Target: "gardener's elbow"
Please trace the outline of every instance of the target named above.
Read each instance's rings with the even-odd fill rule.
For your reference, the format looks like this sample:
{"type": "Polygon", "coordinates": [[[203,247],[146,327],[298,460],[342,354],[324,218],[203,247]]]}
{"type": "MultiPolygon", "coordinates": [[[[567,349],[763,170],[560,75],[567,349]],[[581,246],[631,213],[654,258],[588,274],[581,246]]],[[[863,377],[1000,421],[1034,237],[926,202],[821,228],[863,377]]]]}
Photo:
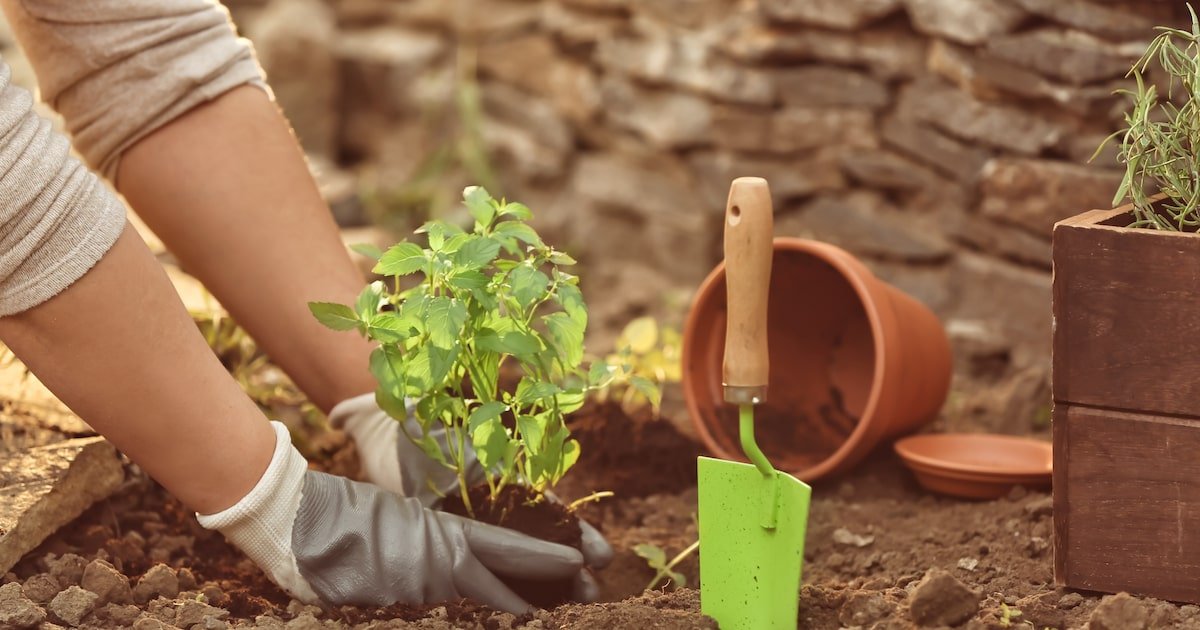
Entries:
{"type": "Polygon", "coordinates": [[[62,115],[75,147],[89,165],[113,181],[122,153],[143,138],[198,105],[244,83],[267,87],[249,42],[236,36],[227,10],[214,0],[90,0],[86,2],[62,2],[58,0],[0,0],[8,19],[37,76],[43,99],[62,115]]]}

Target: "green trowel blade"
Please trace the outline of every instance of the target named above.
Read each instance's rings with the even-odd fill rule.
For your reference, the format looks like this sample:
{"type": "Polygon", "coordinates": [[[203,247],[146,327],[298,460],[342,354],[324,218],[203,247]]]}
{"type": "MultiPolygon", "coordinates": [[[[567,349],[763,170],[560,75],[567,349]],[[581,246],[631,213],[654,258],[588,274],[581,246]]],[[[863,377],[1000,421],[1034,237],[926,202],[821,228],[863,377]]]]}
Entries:
{"type": "Polygon", "coordinates": [[[715,619],[723,630],[750,630],[795,629],[797,624],[799,592],[811,488],[787,473],[777,472],[777,493],[764,494],[770,485],[758,469],[750,464],[700,457],[698,461],[699,523],[701,562],[701,604],[703,613],[715,619]],[[763,526],[763,496],[774,496],[779,505],[773,528],[763,526]]]}

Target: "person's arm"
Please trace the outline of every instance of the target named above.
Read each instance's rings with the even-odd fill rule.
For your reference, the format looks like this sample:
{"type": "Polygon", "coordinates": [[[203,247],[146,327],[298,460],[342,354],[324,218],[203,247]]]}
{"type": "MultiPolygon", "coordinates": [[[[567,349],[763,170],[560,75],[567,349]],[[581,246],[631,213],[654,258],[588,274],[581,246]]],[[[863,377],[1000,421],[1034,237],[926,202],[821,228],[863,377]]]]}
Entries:
{"type": "Polygon", "coordinates": [[[429,510],[413,498],[402,498],[372,486],[309,471],[281,423],[269,424],[208,348],[154,257],[125,221],[123,206],[100,181],[69,154],[67,142],[33,112],[30,94],[12,86],[10,69],[0,62],[0,338],[62,400],[185,503],[199,512],[202,525],[221,531],[291,595],[308,602],[377,604],[422,603],[468,597],[516,613],[529,609],[497,576],[581,580],[582,555],[577,550],[429,510]]]}

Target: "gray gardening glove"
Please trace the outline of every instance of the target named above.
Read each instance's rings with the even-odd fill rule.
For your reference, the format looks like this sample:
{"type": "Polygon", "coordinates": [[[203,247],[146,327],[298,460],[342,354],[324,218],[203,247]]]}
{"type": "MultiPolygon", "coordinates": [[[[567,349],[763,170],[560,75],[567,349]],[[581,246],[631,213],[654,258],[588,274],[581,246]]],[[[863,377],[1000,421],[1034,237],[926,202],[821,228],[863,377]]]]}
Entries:
{"type": "MultiPolygon", "coordinates": [[[[405,436],[399,424],[378,406],[373,394],[366,394],[345,401],[334,407],[329,416],[334,427],[344,430],[355,442],[366,479],[380,487],[403,496],[416,498],[427,506],[434,506],[443,495],[458,493],[457,477],[453,471],[435,461],[405,436]],[[430,489],[431,484],[439,490],[440,494],[430,489]]],[[[595,528],[581,519],[583,554],[589,567],[600,568],[606,567],[613,557],[613,548],[595,528]]],[[[468,458],[471,463],[469,478],[472,485],[483,482],[483,472],[468,444],[468,458]]],[[[410,415],[405,424],[410,435],[420,435],[421,427],[411,415],[411,404],[410,415]]],[[[431,434],[446,452],[445,431],[437,427],[431,434]]],[[[599,595],[596,587],[594,594],[576,593],[581,601],[592,601],[599,595]]],[[[556,497],[547,492],[549,500],[557,501],[556,497]]]]}
{"type": "Polygon", "coordinates": [[[197,515],[202,526],[220,531],[294,598],[311,603],[384,606],[396,603],[421,604],[468,598],[518,615],[531,608],[496,576],[532,579],[575,579],[578,590],[591,590],[580,551],[423,507],[417,499],[399,497],[376,486],[308,470],[304,459],[291,443],[286,427],[272,422],[277,438],[275,452],[266,472],[253,489],[234,506],[214,515],[197,515]]]}

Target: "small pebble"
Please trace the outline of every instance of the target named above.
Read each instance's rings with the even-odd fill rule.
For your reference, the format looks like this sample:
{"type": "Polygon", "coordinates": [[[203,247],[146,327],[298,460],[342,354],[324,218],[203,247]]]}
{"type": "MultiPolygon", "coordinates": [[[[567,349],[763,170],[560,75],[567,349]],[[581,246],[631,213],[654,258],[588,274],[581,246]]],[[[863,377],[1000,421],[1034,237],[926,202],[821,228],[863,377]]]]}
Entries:
{"type": "Polygon", "coordinates": [[[156,564],[141,577],[133,591],[134,599],[140,603],[145,603],[157,597],[175,598],[180,593],[180,583],[179,578],[175,570],[163,564],[156,564]]]}
{"type": "Polygon", "coordinates": [[[205,617],[211,616],[223,620],[229,616],[229,612],[223,609],[214,607],[199,601],[191,600],[185,602],[181,605],[176,613],[175,625],[185,628],[190,628],[196,624],[202,623],[205,617]]]}
{"type": "Polygon", "coordinates": [[[1027,496],[1028,490],[1024,486],[1016,485],[1010,491],[1007,497],[1009,501],[1018,501],[1027,496]]]}
{"type": "Polygon", "coordinates": [[[176,627],[165,623],[155,618],[146,616],[139,619],[132,626],[133,630],[171,630],[176,627]]]}
{"type": "Polygon", "coordinates": [[[1105,596],[1089,617],[1088,626],[1089,630],[1140,630],[1147,627],[1149,614],[1144,603],[1126,593],[1120,593],[1116,595],[1105,596]]]}
{"type": "Polygon", "coordinates": [[[1053,496],[1046,496],[1035,500],[1031,501],[1024,506],[1024,510],[1027,515],[1035,519],[1051,516],[1053,513],[1053,496]]]}
{"type": "Polygon", "coordinates": [[[72,585],[53,598],[48,606],[48,610],[59,620],[73,627],[80,625],[86,617],[92,613],[96,606],[99,598],[96,594],[76,586],[72,585]]]}
{"type": "Polygon", "coordinates": [[[180,568],[177,573],[180,590],[191,590],[196,588],[197,584],[196,578],[190,569],[186,568],[180,568]]]}
{"type": "Polygon", "coordinates": [[[979,560],[975,558],[966,557],[958,559],[957,567],[968,571],[973,571],[979,566],[979,560]]]}
{"type": "Polygon", "coordinates": [[[834,542],[839,544],[852,546],[860,548],[873,544],[875,540],[874,536],[869,535],[865,536],[856,534],[845,528],[838,528],[833,532],[832,537],[834,542]]]}
{"type": "MultiPolygon", "coordinates": [[[[286,625],[287,630],[323,630],[323,624],[312,615],[308,613],[304,613],[289,621],[286,625]]],[[[430,611],[429,617],[436,618],[434,611],[430,611]]]]}
{"type": "Polygon", "coordinates": [[[128,579],[111,564],[105,561],[97,559],[88,564],[85,569],[80,585],[84,589],[96,594],[99,598],[97,605],[102,606],[109,603],[128,603],[132,601],[132,593],[128,579]]]}

